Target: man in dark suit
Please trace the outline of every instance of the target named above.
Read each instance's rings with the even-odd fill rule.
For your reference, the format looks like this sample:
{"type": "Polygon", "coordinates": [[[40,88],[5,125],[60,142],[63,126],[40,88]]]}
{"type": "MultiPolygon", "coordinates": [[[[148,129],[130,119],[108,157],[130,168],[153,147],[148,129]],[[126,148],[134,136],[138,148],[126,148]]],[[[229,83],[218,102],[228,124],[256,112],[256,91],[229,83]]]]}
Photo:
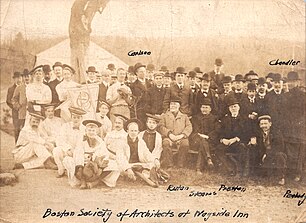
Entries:
{"type": "MultiPolygon", "coordinates": [[[[134,67],[134,71],[137,76],[137,80],[133,83],[131,83],[130,88],[132,92],[132,93],[136,98],[136,102],[134,106],[134,108],[131,112],[131,117],[135,117],[141,121],[143,123],[145,123],[146,119],[146,114],[145,116],[146,110],[147,96],[147,92],[151,85],[145,78],[146,74],[146,66],[140,63],[136,63],[134,67]]],[[[141,131],[143,130],[142,128],[141,131]]]]}
{"type": "Polygon", "coordinates": [[[190,71],[188,74],[188,81],[191,91],[191,100],[192,106],[191,111],[192,115],[195,115],[198,111],[198,109],[196,103],[196,97],[197,93],[200,89],[200,87],[196,82],[196,74],[198,74],[194,71],[190,71]]]}
{"type": "Polygon", "coordinates": [[[229,98],[234,96],[238,101],[239,103],[241,102],[241,98],[246,96],[246,94],[244,90],[244,85],[245,81],[242,75],[241,74],[237,74],[235,77],[235,78],[232,83],[234,90],[227,94],[227,96],[225,98],[226,101],[229,98]]]}
{"type": "Polygon", "coordinates": [[[263,115],[258,118],[259,122],[260,131],[257,132],[256,141],[257,145],[260,155],[261,166],[264,170],[268,170],[269,176],[273,175],[272,174],[277,176],[279,180],[278,184],[283,185],[285,184],[285,174],[287,158],[284,147],[284,143],[282,135],[277,129],[271,128],[272,124],[271,116],[267,115],[263,115]],[[276,169],[276,172],[273,170],[276,169]]]}
{"type": "Polygon", "coordinates": [[[226,96],[231,92],[232,92],[232,77],[230,76],[224,76],[224,78],[222,80],[223,87],[224,91],[222,93],[218,92],[219,99],[218,102],[218,111],[219,118],[225,117],[223,116],[229,112],[228,109],[225,99],[226,96]]]}
{"type": "Polygon", "coordinates": [[[210,76],[212,80],[212,84],[211,85],[212,89],[217,90],[219,92],[223,90],[222,80],[224,76],[224,73],[222,71],[224,65],[222,59],[218,58],[216,60],[215,58],[215,63],[214,67],[215,67],[213,71],[211,71],[208,73],[210,76]]]}
{"type": "Polygon", "coordinates": [[[292,71],[287,74],[287,81],[289,89],[289,93],[285,93],[286,99],[286,116],[286,127],[283,131],[284,134],[285,146],[288,158],[288,168],[293,172],[295,179],[293,179],[297,182],[302,181],[306,182],[306,143],[306,139],[305,135],[306,131],[305,126],[306,126],[305,119],[306,97],[305,99],[306,94],[301,90],[300,85],[301,80],[297,72],[292,71]]]}
{"type": "Polygon", "coordinates": [[[218,96],[215,90],[214,90],[210,88],[211,84],[211,79],[208,73],[203,74],[203,75],[201,79],[201,89],[197,92],[195,101],[197,109],[197,112],[195,113],[199,113],[201,111],[199,110],[200,106],[198,105],[202,104],[202,103],[204,99],[208,99],[212,102],[211,103],[212,114],[217,115],[218,113],[218,96]]]}
{"type": "Polygon", "coordinates": [[[21,129],[20,128],[20,124],[18,114],[18,110],[14,108],[12,101],[13,96],[16,88],[18,86],[22,83],[22,77],[20,72],[14,72],[13,79],[14,80],[14,84],[10,87],[8,89],[6,102],[8,106],[12,109],[12,117],[13,121],[15,138],[15,141],[16,143],[21,129]]]}
{"type": "Polygon", "coordinates": [[[163,86],[163,73],[159,72],[154,74],[154,79],[155,85],[148,89],[147,96],[146,113],[150,113],[154,115],[157,114],[159,115],[162,114],[163,110],[163,102],[166,91],[166,90],[163,86]]]}
{"type": "Polygon", "coordinates": [[[106,101],[106,93],[110,85],[109,86],[110,72],[106,70],[104,71],[102,71],[102,80],[100,84],[99,85],[98,101],[96,102],[98,103],[97,106],[96,112],[99,112],[99,107],[98,105],[100,101],[106,101]]]}
{"type": "Polygon", "coordinates": [[[249,154],[247,145],[250,140],[248,132],[248,127],[245,119],[240,113],[240,108],[239,103],[237,99],[233,97],[228,100],[227,103],[230,113],[224,117],[221,121],[220,140],[220,144],[217,146],[216,153],[222,163],[227,170],[232,175],[240,174],[245,177],[249,176],[248,175],[249,169],[249,154]],[[234,163],[234,169],[231,163],[234,163]]]}
{"type": "MultiPolygon", "coordinates": [[[[56,77],[53,81],[49,82],[48,86],[50,87],[52,95],[52,102],[50,103],[60,103],[59,97],[57,92],[56,90],[56,86],[63,81],[63,66],[61,62],[54,62],[56,63],[52,66],[54,74],[56,75],[56,77]]],[[[55,116],[60,117],[60,109],[59,109],[55,111],[55,116]]]]}
{"type": "Polygon", "coordinates": [[[49,85],[51,78],[51,70],[50,65],[43,65],[43,70],[44,76],[43,83],[49,86],[49,85]]]}
{"type": "Polygon", "coordinates": [[[266,114],[268,114],[268,110],[267,109],[268,107],[266,98],[268,85],[267,86],[266,79],[263,77],[262,77],[258,79],[257,92],[256,98],[258,107],[258,115],[260,116],[266,114]]]}
{"type": "Polygon", "coordinates": [[[173,97],[180,98],[181,102],[180,110],[183,114],[187,114],[189,117],[191,114],[192,101],[191,98],[191,90],[188,83],[187,85],[185,82],[185,77],[186,73],[184,68],[179,66],[176,70],[175,75],[175,83],[172,84],[170,88],[166,92],[164,99],[163,106],[163,112],[165,113],[169,108],[170,103],[170,99],[173,97]]]}

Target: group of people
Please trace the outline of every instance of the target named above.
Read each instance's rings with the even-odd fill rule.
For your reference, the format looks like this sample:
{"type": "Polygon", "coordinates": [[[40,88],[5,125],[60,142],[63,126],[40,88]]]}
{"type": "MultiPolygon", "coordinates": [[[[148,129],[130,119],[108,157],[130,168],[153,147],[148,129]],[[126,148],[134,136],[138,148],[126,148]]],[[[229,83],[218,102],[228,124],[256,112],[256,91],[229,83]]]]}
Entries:
{"type": "Polygon", "coordinates": [[[86,72],[87,81],[79,84],[73,80],[75,70],[69,65],[56,62],[51,69],[50,65],[39,65],[31,71],[15,72],[13,76],[15,84],[8,89],[7,103],[12,110],[13,122],[15,130],[16,147],[12,151],[16,162],[15,167],[27,169],[44,167],[58,170],[57,177],[68,176],[68,181],[71,186],[78,186],[83,189],[92,187],[103,181],[108,187],[114,187],[118,178],[124,176],[131,180],[142,179],[151,186],[155,187],[169,179],[168,169],[192,167],[200,176],[205,171],[213,170],[233,176],[248,177],[259,176],[270,177],[281,185],[285,185],[285,179],[291,175],[297,183],[304,179],[306,170],[305,133],[305,92],[301,86],[301,80],[297,72],[292,71],[285,77],[277,73],[270,73],[264,77],[259,77],[253,70],[244,75],[225,75],[222,71],[224,65],[222,59],[216,58],[214,70],[204,74],[198,66],[187,73],[183,67],[179,67],[171,73],[165,65],[158,69],[152,64],[146,65],[139,63],[126,69],[122,68],[116,69],[114,63],[99,72],[94,66],[89,66],[86,72]],[[84,118],[87,110],[72,104],[69,108],[69,116],[64,116],[58,106],[69,99],[68,89],[82,85],[99,85],[95,119],[84,118]]]}

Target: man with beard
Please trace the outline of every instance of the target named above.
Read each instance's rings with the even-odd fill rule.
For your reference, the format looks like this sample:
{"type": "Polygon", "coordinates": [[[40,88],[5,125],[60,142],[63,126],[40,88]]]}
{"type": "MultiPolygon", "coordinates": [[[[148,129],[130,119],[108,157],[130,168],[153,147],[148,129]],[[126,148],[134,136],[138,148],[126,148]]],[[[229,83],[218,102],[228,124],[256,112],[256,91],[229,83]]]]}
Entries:
{"type": "MultiPolygon", "coordinates": [[[[298,182],[304,177],[306,177],[306,165],[305,161],[306,155],[305,147],[306,141],[305,132],[305,110],[306,106],[305,93],[300,88],[300,84],[301,80],[297,72],[292,71],[287,74],[287,80],[289,89],[289,93],[285,93],[286,99],[286,128],[283,130],[284,134],[285,145],[287,153],[288,159],[288,168],[293,171],[293,174],[295,178],[294,181],[298,182]]],[[[304,182],[306,182],[304,178],[304,182]]]]}
{"type": "Polygon", "coordinates": [[[182,169],[186,164],[189,146],[188,138],[192,131],[192,125],[187,115],[182,113],[180,110],[181,102],[181,98],[173,96],[170,99],[170,103],[169,110],[165,113],[161,115],[160,127],[161,127],[160,133],[161,133],[163,137],[163,141],[162,146],[163,147],[162,160],[163,166],[166,168],[170,168],[174,166],[173,158],[173,154],[172,149],[174,148],[178,149],[177,160],[177,166],[182,169]]]}
{"type": "MultiPolygon", "coordinates": [[[[43,70],[44,76],[43,83],[49,86],[51,78],[51,69],[49,65],[43,65],[43,70]]],[[[51,90],[52,92],[52,89],[51,90]]]]}
{"type": "Polygon", "coordinates": [[[263,115],[258,118],[259,122],[260,132],[259,130],[256,136],[257,146],[260,154],[260,158],[261,166],[264,170],[268,172],[270,178],[272,174],[279,179],[278,185],[285,185],[285,173],[286,167],[287,157],[285,153],[284,143],[282,135],[277,129],[271,128],[272,124],[272,118],[268,115],[263,115]]]}
{"type": "Polygon", "coordinates": [[[16,143],[20,132],[20,126],[21,124],[19,120],[18,108],[13,104],[13,97],[15,89],[22,83],[22,78],[20,72],[14,72],[13,78],[14,82],[13,86],[9,87],[7,94],[6,104],[12,109],[12,116],[14,128],[15,137],[15,141],[16,143]]]}
{"type": "Polygon", "coordinates": [[[41,120],[45,118],[37,113],[30,113],[29,125],[25,127],[21,130],[20,135],[16,144],[16,148],[12,151],[16,163],[14,168],[17,169],[21,168],[28,169],[32,169],[37,168],[44,167],[48,169],[56,169],[56,166],[51,158],[52,154],[48,151],[51,145],[42,137],[42,134],[38,128],[41,120]]]}

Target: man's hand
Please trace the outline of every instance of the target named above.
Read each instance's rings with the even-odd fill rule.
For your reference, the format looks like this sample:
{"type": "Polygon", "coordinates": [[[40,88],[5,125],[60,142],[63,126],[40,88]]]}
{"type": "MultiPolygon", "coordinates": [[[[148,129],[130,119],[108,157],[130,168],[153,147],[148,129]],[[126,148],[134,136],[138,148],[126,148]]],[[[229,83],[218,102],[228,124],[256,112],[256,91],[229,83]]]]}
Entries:
{"type": "Polygon", "coordinates": [[[133,171],[131,170],[133,169],[129,169],[126,171],[127,173],[128,178],[134,181],[136,181],[136,177],[133,171]]]}
{"type": "Polygon", "coordinates": [[[250,140],[249,144],[252,145],[256,145],[257,143],[256,137],[252,137],[250,140]]]}
{"type": "Polygon", "coordinates": [[[169,135],[169,139],[174,142],[176,141],[176,136],[174,134],[170,133],[169,135]]]}
{"type": "Polygon", "coordinates": [[[209,135],[208,137],[207,135],[198,133],[199,136],[205,139],[209,139],[209,135]]]}
{"type": "Polygon", "coordinates": [[[230,140],[228,139],[223,139],[222,138],[221,143],[227,146],[230,145],[230,140]]]}
{"type": "Polygon", "coordinates": [[[266,154],[264,154],[262,158],[262,162],[263,164],[266,157],[266,154]]]}

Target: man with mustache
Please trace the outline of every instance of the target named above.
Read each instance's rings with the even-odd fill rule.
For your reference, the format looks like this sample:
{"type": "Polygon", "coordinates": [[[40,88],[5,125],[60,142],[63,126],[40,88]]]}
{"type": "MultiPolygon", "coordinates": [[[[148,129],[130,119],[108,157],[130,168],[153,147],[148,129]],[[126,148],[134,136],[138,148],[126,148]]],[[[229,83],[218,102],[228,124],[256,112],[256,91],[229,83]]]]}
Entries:
{"type": "Polygon", "coordinates": [[[43,138],[39,128],[40,121],[44,119],[44,117],[37,113],[30,113],[29,125],[28,125],[21,130],[16,146],[16,148],[12,151],[16,163],[14,168],[17,169],[22,168],[27,169],[31,169],[43,167],[47,169],[56,169],[56,166],[51,157],[52,155],[48,150],[53,146],[43,138]]]}

